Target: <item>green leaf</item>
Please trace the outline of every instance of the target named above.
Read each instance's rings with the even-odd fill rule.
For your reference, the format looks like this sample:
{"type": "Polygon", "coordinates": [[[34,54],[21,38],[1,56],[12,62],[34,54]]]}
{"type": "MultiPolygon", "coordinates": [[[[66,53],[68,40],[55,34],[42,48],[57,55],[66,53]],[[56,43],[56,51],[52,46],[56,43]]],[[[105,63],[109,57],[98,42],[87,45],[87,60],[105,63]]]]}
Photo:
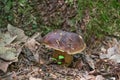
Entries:
{"type": "Polygon", "coordinates": [[[55,58],[50,58],[54,61],[57,61],[57,59],[55,58]]]}
{"type": "Polygon", "coordinates": [[[64,59],[64,56],[60,55],[59,55],[58,59],[64,59]]]}
{"type": "Polygon", "coordinates": [[[8,0],[8,1],[5,5],[5,11],[6,13],[10,12],[10,10],[12,6],[12,1],[8,0]]]}
{"type": "Polygon", "coordinates": [[[61,62],[57,62],[57,64],[61,65],[63,63],[61,62]]]}

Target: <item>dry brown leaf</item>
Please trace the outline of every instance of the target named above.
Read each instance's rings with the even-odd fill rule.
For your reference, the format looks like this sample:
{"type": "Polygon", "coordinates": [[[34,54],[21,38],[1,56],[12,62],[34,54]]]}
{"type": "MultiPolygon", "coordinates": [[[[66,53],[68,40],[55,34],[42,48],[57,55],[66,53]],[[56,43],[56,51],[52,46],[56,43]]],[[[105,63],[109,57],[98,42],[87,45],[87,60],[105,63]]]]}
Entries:
{"type": "Polygon", "coordinates": [[[105,78],[101,75],[97,75],[95,79],[96,80],[105,80],[105,78]]]}
{"type": "Polygon", "coordinates": [[[15,60],[17,57],[16,51],[17,52],[15,48],[9,47],[0,47],[0,58],[4,59],[2,60],[10,61],[15,60]]]}
{"type": "Polygon", "coordinates": [[[95,64],[93,59],[88,55],[86,55],[86,58],[87,62],[92,69],[95,69],[95,64]]]}
{"type": "Polygon", "coordinates": [[[16,41],[19,42],[17,41],[21,42],[25,42],[26,41],[28,37],[24,34],[24,31],[20,29],[9,24],[8,23],[7,30],[8,28],[8,33],[9,31],[11,35],[17,36],[16,41]]]}
{"type": "Polygon", "coordinates": [[[18,28],[11,26],[13,25],[8,24],[7,28],[8,26],[8,31],[4,32],[0,32],[0,63],[3,65],[0,65],[0,70],[4,71],[5,72],[6,72],[9,65],[13,62],[14,62],[18,61],[18,57],[21,51],[21,49],[23,45],[21,46],[19,45],[20,43],[25,41],[26,39],[27,41],[27,36],[25,36],[24,31],[18,28]]]}
{"type": "Polygon", "coordinates": [[[16,50],[14,47],[13,49],[11,48],[4,50],[4,48],[2,52],[6,52],[4,54],[0,54],[0,70],[4,71],[5,72],[6,72],[8,67],[11,63],[16,62],[18,61],[18,57],[21,51],[21,47],[17,47],[16,50]],[[15,53],[14,51],[15,49],[15,53]]]}
{"type": "MultiPolygon", "coordinates": [[[[111,42],[111,44],[109,44],[110,46],[107,50],[106,48],[106,52],[103,51],[103,49],[101,49],[102,51],[102,53],[100,53],[100,58],[102,59],[106,58],[112,60],[117,63],[120,63],[120,41],[118,41],[115,39],[114,38],[111,42]]],[[[104,47],[104,49],[105,49],[105,48],[104,47]]]]}
{"type": "Polygon", "coordinates": [[[29,48],[32,52],[35,52],[38,47],[38,45],[40,45],[35,39],[32,39],[28,40],[25,44],[25,46],[29,48]]]}
{"type": "Polygon", "coordinates": [[[5,32],[5,33],[0,32],[0,46],[4,46],[8,44],[9,44],[15,40],[17,36],[12,36],[9,32],[5,32]]]}
{"type": "Polygon", "coordinates": [[[0,70],[4,71],[5,72],[6,72],[8,67],[12,62],[6,62],[2,60],[0,60],[0,70]]]}
{"type": "Polygon", "coordinates": [[[39,33],[34,35],[29,39],[28,39],[26,43],[25,44],[25,48],[28,48],[32,53],[36,61],[39,62],[39,58],[38,49],[40,45],[40,43],[39,43],[34,39],[40,35],[39,33]]]}

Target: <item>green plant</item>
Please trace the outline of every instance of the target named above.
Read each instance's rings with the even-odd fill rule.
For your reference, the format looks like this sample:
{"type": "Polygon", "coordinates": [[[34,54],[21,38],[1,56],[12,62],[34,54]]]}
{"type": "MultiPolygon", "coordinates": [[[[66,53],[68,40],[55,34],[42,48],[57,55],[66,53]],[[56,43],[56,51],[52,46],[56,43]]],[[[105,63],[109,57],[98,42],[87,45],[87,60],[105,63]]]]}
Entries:
{"type": "Polygon", "coordinates": [[[57,61],[57,59],[55,58],[50,58],[54,61],[57,61]]]}
{"type": "Polygon", "coordinates": [[[58,65],[61,65],[63,63],[61,62],[57,62],[58,65]]]}
{"type": "Polygon", "coordinates": [[[60,55],[58,57],[59,60],[66,58],[64,56],[60,55]]]}
{"type": "Polygon", "coordinates": [[[0,13],[1,11],[0,16],[0,27],[4,27],[8,25],[5,24],[6,21],[10,21],[14,19],[14,17],[12,13],[14,12],[12,11],[11,10],[13,5],[13,1],[11,0],[1,0],[0,3],[0,13]]]}
{"type": "MultiPolygon", "coordinates": [[[[78,6],[77,7],[77,14],[76,16],[69,19],[68,20],[71,24],[72,27],[68,27],[70,31],[76,31],[74,25],[75,27],[76,22],[81,21],[84,15],[83,12],[87,9],[89,12],[90,20],[88,24],[86,26],[85,38],[86,42],[88,42],[92,39],[90,38],[93,37],[98,39],[102,39],[107,35],[115,35],[120,34],[120,3],[116,0],[94,0],[84,0],[86,1],[81,0],[77,0],[77,4],[74,4],[76,2],[73,0],[65,0],[65,1],[68,5],[72,5],[72,6],[68,6],[66,7],[69,8],[74,6],[73,5],[78,6]]],[[[6,27],[8,23],[9,23],[17,27],[19,27],[23,28],[28,35],[32,35],[34,32],[38,31],[42,31],[43,36],[44,35],[51,31],[55,29],[61,29],[62,27],[61,25],[64,19],[63,15],[60,14],[62,13],[58,11],[52,12],[56,15],[52,17],[48,17],[48,24],[45,24],[45,20],[44,22],[41,13],[43,12],[41,11],[38,10],[36,6],[39,1],[25,0],[0,0],[0,28],[2,27],[6,27]]],[[[43,0],[39,5],[45,4],[43,0]]],[[[47,7],[46,5],[45,7],[47,7]]],[[[47,15],[47,12],[46,13],[47,15]]]]}
{"type": "Polygon", "coordinates": [[[31,3],[27,0],[16,0],[18,1],[14,0],[1,0],[0,3],[0,12],[1,10],[0,17],[0,28],[2,27],[6,27],[7,23],[9,23],[15,25],[17,27],[19,26],[23,28],[27,34],[28,33],[35,32],[36,28],[38,28],[38,26],[36,21],[36,17],[33,13],[32,15],[33,10],[33,6],[32,8],[33,3],[31,3]],[[32,30],[30,32],[30,29],[34,29],[32,30]],[[29,29],[28,27],[29,25],[29,29]]]}
{"type": "Polygon", "coordinates": [[[78,3],[78,14],[76,20],[78,20],[78,21],[82,19],[81,17],[83,16],[84,9],[85,11],[86,9],[89,10],[90,21],[89,22],[86,26],[86,30],[85,37],[86,42],[90,42],[91,38],[95,38],[96,39],[101,40],[107,35],[113,35],[117,32],[119,35],[120,33],[120,26],[119,21],[120,23],[120,17],[119,19],[120,15],[119,16],[120,10],[119,12],[120,8],[120,3],[116,0],[109,0],[111,1],[105,0],[95,0],[97,1],[91,0],[85,1],[79,0],[78,3]]]}
{"type": "Polygon", "coordinates": [[[65,57],[61,55],[59,55],[58,58],[52,58],[53,61],[57,62],[57,64],[61,65],[62,64],[61,59],[62,61],[65,57]]]}

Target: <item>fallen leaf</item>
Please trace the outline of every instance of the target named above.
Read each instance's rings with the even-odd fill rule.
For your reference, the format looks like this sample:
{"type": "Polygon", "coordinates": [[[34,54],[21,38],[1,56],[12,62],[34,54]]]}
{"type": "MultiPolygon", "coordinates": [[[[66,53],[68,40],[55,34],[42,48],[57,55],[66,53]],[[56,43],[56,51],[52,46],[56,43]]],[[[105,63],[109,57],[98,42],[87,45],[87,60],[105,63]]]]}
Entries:
{"type": "MultiPolygon", "coordinates": [[[[28,52],[31,52],[34,57],[37,63],[38,61],[39,63],[39,58],[38,49],[40,45],[40,43],[39,43],[34,39],[40,35],[41,34],[37,33],[35,34],[30,38],[28,39],[24,46],[25,46],[24,50],[26,47],[26,49],[30,51],[28,52]]],[[[26,53],[25,51],[24,53],[26,53]]],[[[26,55],[28,55],[27,53],[26,55]]],[[[29,54],[30,54],[31,53],[29,53],[29,54]]]]}
{"type": "Polygon", "coordinates": [[[9,47],[9,48],[4,48],[3,46],[2,48],[0,47],[2,51],[0,51],[0,70],[2,70],[2,71],[6,72],[9,65],[14,62],[17,62],[18,61],[18,57],[21,51],[21,47],[19,46],[15,48],[11,48],[9,47]],[[2,52],[4,52],[2,53],[2,52]],[[4,49],[3,48],[4,48],[4,49]]]}
{"type": "Polygon", "coordinates": [[[112,56],[108,59],[110,59],[118,63],[120,63],[120,55],[118,54],[112,56]]]}
{"type": "Polygon", "coordinates": [[[8,28],[8,33],[9,31],[11,35],[17,36],[16,41],[25,42],[26,41],[28,37],[24,34],[24,31],[20,29],[9,24],[8,23],[7,30],[8,28]]]}
{"type": "Polygon", "coordinates": [[[0,70],[4,71],[5,72],[6,72],[8,67],[12,62],[8,62],[1,60],[0,61],[0,70]]]}
{"type": "Polygon", "coordinates": [[[86,55],[86,58],[87,62],[92,69],[95,69],[95,65],[93,59],[88,55],[86,55]]]}
{"type": "Polygon", "coordinates": [[[17,36],[13,36],[9,34],[11,33],[7,32],[5,33],[0,32],[0,46],[4,46],[11,43],[11,42],[15,40],[17,36]]]}
{"type": "MultiPolygon", "coordinates": [[[[112,42],[109,48],[107,50],[106,48],[106,53],[104,52],[100,53],[100,58],[103,59],[107,58],[108,59],[112,60],[117,63],[120,63],[120,41],[118,41],[115,39],[114,39],[110,42],[112,42]]],[[[103,50],[102,48],[101,50],[103,50]]],[[[105,51],[105,50],[104,49],[104,51],[105,51]]]]}
{"type": "Polygon", "coordinates": [[[97,75],[95,79],[96,80],[105,80],[105,78],[101,75],[97,75]]]}
{"type": "Polygon", "coordinates": [[[8,31],[2,32],[1,30],[0,33],[0,62],[1,66],[0,64],[0,70],[4,71],[5,72],[6,72],[9,65],[14,62],[18,61],[18,57],[22,49],[23,45],[24,44],[20,45],[22,43],[20,42],[25,42],[26,41],[28,37],[24,34],[24,31],[18,28],[11,26],[13,25],[8,24],[7,29],[8,27],[8,31]]]}
{"type": "Polygon", "coordinates": [[[15,48],[9,47],[0,47],[0,58],[4,59],[2,60],[10,61],[15,60],[17,57],[17,53],[15,52],[17,52],[15,48]]]}
{"type": "Polygon", "coordinates": [[[25,46],[29,48],[32,52],[35,52],[38,47],[38,45],[40,45],[35,39],[32,39],[28,40],[25,44],[25,46]]]}

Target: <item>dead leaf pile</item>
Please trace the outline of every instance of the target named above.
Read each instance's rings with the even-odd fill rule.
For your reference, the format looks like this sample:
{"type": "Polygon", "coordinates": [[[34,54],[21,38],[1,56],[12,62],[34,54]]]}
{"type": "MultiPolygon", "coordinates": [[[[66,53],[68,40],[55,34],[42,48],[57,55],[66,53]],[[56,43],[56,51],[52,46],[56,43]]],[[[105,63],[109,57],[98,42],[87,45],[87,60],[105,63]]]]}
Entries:
{"type": "Polygon", "coordinates": [[[0,70],[4,71],[5,72],[6,72],[9,65],[14,62],[18,61],[18,57],[20,53],[22,48],[21,43],[26,41],[28,37],[26,35],[25,37],[24,31],[18,28],[11,26],[13,25],[8,24],[7,29],[7,31],[5,32],[0,31],[0,62],[1,66],[0,64],[0,70]]]}

